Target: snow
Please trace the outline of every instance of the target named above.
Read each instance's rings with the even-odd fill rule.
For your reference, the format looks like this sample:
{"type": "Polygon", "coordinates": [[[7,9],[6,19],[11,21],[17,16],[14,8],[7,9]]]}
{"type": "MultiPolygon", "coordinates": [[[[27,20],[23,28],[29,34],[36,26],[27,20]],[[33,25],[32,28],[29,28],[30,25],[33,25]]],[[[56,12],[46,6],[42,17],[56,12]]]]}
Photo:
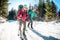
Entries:
{"type": "Polygon", "coordinates": [[[56,24],[55,22],[55,24],[50,22],[38,22],[40,23],[37,22],[36,21],[34,25],[37,25],[33,28],[42,34],[46,36],[52,36],[58,38],[60,38],[60,23],[56,24]]]}
{"type": "MultiPolygon", "coordinates": [[[[60,23],[56,23],[55,21],[49,22],[44,22],[38,21],[34,21],[33,24],[33,28],[35,29],[32,29],[27,27],[26,29],[27,31],[26,32],[26,36],[27,40],[50,40],[48,39],[53,40],[56,39],[54,38],[60,39],[60,23]]],[[[19,26],[18,21],[15,21],[11,22],[7,22],[0,24],[0,40],[20,40],[20,37],[18,35],[18,30],[19,26]]],[[[28,22],[27,23],[28,25],[28,22]]]]}
{"type": "Polygon", "coordinates": [[[6,22],[7,19],[6,18],[0,17],[0,23],[2,23],[6,22]]]}
{"type": "Polygon", "coordinates": [[[12,23],[6,22],[8,23],[0,24],[0,40],[16,40],[20,38],[17,36],[18,31],[18,27],[16,27],[16,25],[19,26],[14,22],[10,22],[12,23]]]}

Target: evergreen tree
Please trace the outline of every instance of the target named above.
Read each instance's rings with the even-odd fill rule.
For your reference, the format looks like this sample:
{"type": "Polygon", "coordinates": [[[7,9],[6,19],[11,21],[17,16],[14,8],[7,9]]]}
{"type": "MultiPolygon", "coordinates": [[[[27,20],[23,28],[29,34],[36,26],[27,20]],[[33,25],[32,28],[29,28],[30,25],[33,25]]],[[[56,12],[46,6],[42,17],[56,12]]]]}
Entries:
{"type": "Polygon", "coordinates": [[[52,0],[51,3],[52,7],[51,8],[53,15],[54,19],[56,17],[56,13],[57,9],[55,4],[52,0]]]}
{"type": "Polygon", "coordinates": [[[58,13],[59,19],[60,17],[60,9],[58,13]]]}
{"type": "Polygon", "coordinates": [[[45,12],[46,10],[45,16],[45,20],[48,21],[50,20],[47,20],[52,18],[52,15],[53,17],[51,6],[52,8],[50,0],[46,0],[46,5],[45,12]]]}
{"type": "Polygon", "coordinates": [[[15,20],[16,18],[16,9],[15,11],[12,7],[11,11],[9,11],[8,20],[15,20]]]}
{"type": "Polygon", "coordinates": [[[39,12],[39,17],[43,18],[45,13],[45,9],[44,11],[45,7],[45,5],[44,0],[39,0],[38,10],[39,12]]]}
{"type": "Polygon", "coordinates": [[[8,13],[8,0],[0,0],[0,16],[6,17],[8,13]]]}
{"type": "Polygon", "coordinates": [[[46,0],[46,6],[45,11],[46,11],[45,16],[46,20],[49,20],[47,21],[54,19],[55,16],[56,18],[56,6],[54,2],[49,0],[46,0]]]}

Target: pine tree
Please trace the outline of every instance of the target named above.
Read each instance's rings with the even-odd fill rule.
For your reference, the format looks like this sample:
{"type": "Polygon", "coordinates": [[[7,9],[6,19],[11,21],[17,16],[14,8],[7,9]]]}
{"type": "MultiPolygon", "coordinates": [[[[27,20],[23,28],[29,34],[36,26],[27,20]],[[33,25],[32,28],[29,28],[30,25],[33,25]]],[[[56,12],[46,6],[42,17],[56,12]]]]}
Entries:
{"type": "Polygon", "coordinates": [[[46,10],[45,16],[45,20],[48,21],[50,20],[48,19],[51,19],[53,15],[51,7],[52,7],[50,0],[46,0],[46,5],[45,12],[46,10]]]}
{"type": "Polygon", "coordinates": [[[58,12],[57,11],[57,16],[56,21],[57,19],[56,23],[60,22],[60,8],[58,12]]]}
{"type": "Polygon", "coordinates": [[[46,0],[46,6],[45,10],[46,12],[45,16],[46,20],[49,20],[47,21],[54,19],[55,16],[56,18],[56,13],[57,9],[56,11],[56,6],[54,2],[49,0],[46,0]]]}
{"type": "Polygon", "coordinates": [[[15,20],[16,18],[16,9],[15,11],[12,7],[11,11],[9,11],[8,20],[13,20],[11,19],[15,20]]]}
{"type": "Polygon", "coordinates": [[[58,17],[59,16],[60,19],[60,11],[59,9],[58,15],[59,13],[58,17]]]}
{"type": "Polygon", "coordinates": [[[39,13],[39,17],[43,18],[45,13],[45,9],[44,11],[45,7],[45,5],[44,0],[39,0],[38,9],[39,13]]]}
{"type": "Polygon", "coordinates": [[[7,16],[8,8],[8,0],[0,0],[0,16],[6,17],[7,16]]]}
{"type": "Polygon", "coordinates": [[[56,15],[57,9],[55,4],[52,0],[51,2],[51,6],[52,4],[51,9],[53,14],[53,18],[56,18],[56,15]]]}
{"type": "Polygon", "coordinates": [[[60,11],[59,9],[58,16],[58,20],[60,23],[60,11]]]}

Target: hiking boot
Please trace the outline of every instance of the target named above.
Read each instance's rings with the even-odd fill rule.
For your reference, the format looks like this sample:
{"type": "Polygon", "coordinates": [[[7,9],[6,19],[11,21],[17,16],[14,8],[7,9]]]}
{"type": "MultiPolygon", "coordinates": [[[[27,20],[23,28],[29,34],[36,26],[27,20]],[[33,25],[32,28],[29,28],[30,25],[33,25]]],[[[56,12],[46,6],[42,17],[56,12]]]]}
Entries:
{"type": "Polygon", "coordinates": [[[34,28],[32,27],[31,27],[32,29],[34,28]]]}

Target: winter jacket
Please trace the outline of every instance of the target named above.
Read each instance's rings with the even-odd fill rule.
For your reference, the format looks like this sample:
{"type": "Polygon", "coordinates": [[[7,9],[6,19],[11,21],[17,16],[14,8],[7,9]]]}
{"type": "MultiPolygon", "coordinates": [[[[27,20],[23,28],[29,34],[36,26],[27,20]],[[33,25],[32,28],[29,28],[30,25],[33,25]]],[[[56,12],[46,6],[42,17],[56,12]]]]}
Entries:
{"type": "Polygon", "coordinates": [[[17,19],[21,18],[24,22],[25,21],[27,17],[27,13],[22,11],[22,10],[21,8],[18,12],[17,17],[17,19]]]}
{"type": "Polygon", "coordinates": [[[30,11],[29,13],[28,11],[28,14],[30,18],[31,19],[32,19],[38,15],[34,12],[30,11]]]}

